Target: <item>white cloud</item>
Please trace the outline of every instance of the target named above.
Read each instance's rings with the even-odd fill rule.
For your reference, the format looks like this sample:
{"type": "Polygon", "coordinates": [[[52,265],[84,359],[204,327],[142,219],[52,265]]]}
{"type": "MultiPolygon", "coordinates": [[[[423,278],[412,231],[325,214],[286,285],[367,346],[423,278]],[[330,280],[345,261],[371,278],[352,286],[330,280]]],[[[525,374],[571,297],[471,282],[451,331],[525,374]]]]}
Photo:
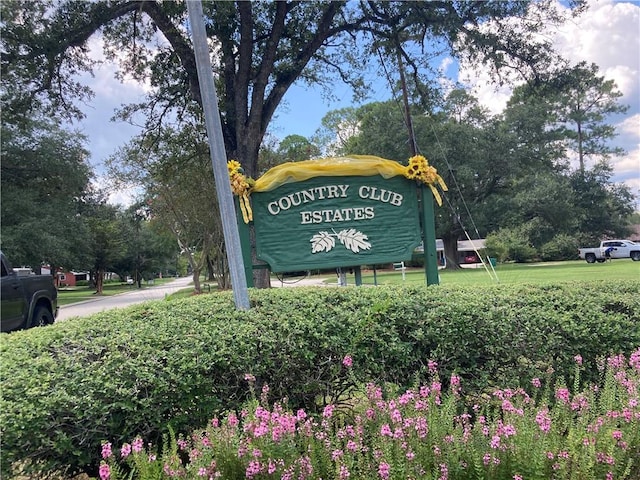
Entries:
{"type": "Polygon", "coordinates": [[[92,180],[92,184],[95,190],[103,193],[107,195],[107,203],[114,205],[119,205],[125,208],[131,206],[143,192],[141,188],[136,186],[129,186],[117,184],[108,175],[102,174],[92,180]]]}
{"type": "Polygon", "coordinates": [[[133,188],[128,188],[112,191],[108,196],[108,203],[112,205],[119,205],[125,208],[130,206],[134,204],[140,193],[139,189],[133,188]]]}

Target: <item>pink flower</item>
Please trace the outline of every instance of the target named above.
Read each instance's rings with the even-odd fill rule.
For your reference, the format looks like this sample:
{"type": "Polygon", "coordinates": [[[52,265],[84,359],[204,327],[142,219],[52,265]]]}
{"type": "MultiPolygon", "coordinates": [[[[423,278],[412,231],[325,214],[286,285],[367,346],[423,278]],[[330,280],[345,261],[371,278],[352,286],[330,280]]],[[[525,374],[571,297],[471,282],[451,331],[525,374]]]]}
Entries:
{"type": "Polygon", "coordinates": [[[262,468],[262,467],[259,461],[255,460],[249,462],[249,464],[246,468],[245,473],[246,478],[252,478],[258,474],[259,474],[262,468]]]}
{"type": "Polygon", "coordinates": [[[578,355],[575,356],[574,359],[578,365],[582,365],[583,364],[583,360],[582,356],[578,354],[578,355]]]}
{"type": "Polygon", "coordinates": [[[542,431],[546,433],[550,431],[551,425],[551,418],[547,409],[546,408],[539,411],[536,416],[536,421],[542,431]]]}
{"type": "Polygon", "coordinates": [[[523,477],[520,475],[516,474],[513,476],[513,480],[523,480],[523,477]]]}
{"type": "Polygon", "coordinates": [[[381,462],[379,465],[378,472],[379,476],[384,480],[386,480],[389,478],[390,470],[390,466],[389,464],[385,462],[381,462]]]}
{"type": "Polygon", "coordinates": [[[532,385],[537,388],[540,388],[541,386],[541,382],[539,378],[533,378],[532,381],[532,385]]]}
{"type": "Polygon", "coordinates": [[[121,456],[124,458],[128,457],[131,452],[131,445],[127,443],[125,443],[121,448],[121,456]]]}
{"type": "Polygon", "coordinates": [[[244,380],[250,383],[255,383],[256,379],[254,375],[248,373],[244,375],[244,380]]]}
{"type": "Polygon", "coordinates": [[[391,413],[390,415],[393,422],[396,423],[400,423],[402,420],[402,416],[399,410],[398,409],[394,409],[391,413]]]}
{"type": "Polygon", "coordinates": [[[459,394],[461,389],[460,384],[460,377],[456,375],[452,375],[450,380],[451,390],[454,395],[458,395],[459,394]]]}
{"type": "Polygon", "coordinates": [[[344,367],[350,368],[352,365],[353,364],[353,360],[351,356],[349,355],[347,355],[343,358],[342,363],[344,367]]]}
{"type": "Polygon", "coordinates": [[[570,395],[569,390],[566,388],[558,388],[555,393],[556,399],[565,404],[569,404],[570,395]]]}
{"type": "Polygon", "coordinates": [[[332,415],[335,407],[333,406],[335,405],[328,404],[330,405],[325,406],[323,412],[323,417],[326,418],[330,418],[332,415]]]}
{"type": "Polygon", "coordinates": [[[381,428],[380,434],[383,436],[387,436],[391,437],[393,434],[389,425],[387,424],[383,424],[381,428]]]}
{"type": "Polygon", "coordinates": [[[132,450],[137,453],[142,451],[144,444],[143,445],[143,440],[139,437],[137,437],[132,443],[132,450]]]}
{"type": "Polygon", "coordinates": [[[102,458],[106,459],[112,456],[112,444],[108,442],[107,442],[102,445],[102,458]]]}
{"type": "Polygon", "coordinates": [[[228,416],[227,420],[229,425],[232,427],[236,427],[239,423],[239,421],[235,413],[233,412],[231,412],[228,416]]]}
{"type": "Polygon", "coordinates": [[[101,480],[109,480],[110,478],[110,468],[108,464],[102,464],[100,465],[99,470],[99,475],[101,480]]]}
{"type": "Polygon", "coordinates": [[[428,362],[428,369],[430,373],[436,373],[437,371],[437,366],[438,366],[437,362],[430,360],[428,362]]]}
{"type": "Polygon", "coordinates": [[[341,465],[340,467],[339,478],[341,480],[343,480],[350,477],[350,473],[348,469],[345,465],[341,465]]]}
{"type": "Polygon", "coordinates": [[[448,478],[448,468],[446,464],[439,464],[441,476],[440,475],[439,480],[447,480],[448,478]]]}

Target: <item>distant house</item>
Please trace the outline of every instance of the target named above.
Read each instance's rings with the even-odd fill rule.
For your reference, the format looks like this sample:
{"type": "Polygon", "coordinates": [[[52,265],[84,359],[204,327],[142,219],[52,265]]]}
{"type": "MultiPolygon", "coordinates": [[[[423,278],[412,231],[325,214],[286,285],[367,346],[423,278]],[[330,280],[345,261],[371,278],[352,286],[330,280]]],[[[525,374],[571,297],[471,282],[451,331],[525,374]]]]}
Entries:
{"type": "MultiPolygon", "coordinates": [[[[481,263],[477,251],[480,251],[485,248],[485,239],[478,239],[474,240],[461,240],[457,242],[458,256],[457,263],[461,265],[473,265],[481,263]]],[[[444,253],[444,243],[442,239],[436,239],[436,250],[439,268],[446,266],[446,259],[444,253]]],[[[423,246],[421,245],[416,248],[416,252],[423,253],[423,246]]]]}
{"type": "Polygon", "coordinates": [[[460,265],[473,264],[481,263],[477,252],[485,248],[485,239],[479,239],[475,240],[464,240],[458,241],[458,262],[460,265]]]}
{"type": "Polygon", "coordinates": [[[59,287],[75,287],[79,281],[89,281],[89,272],[70,272],[59,270],[56,275],[56,285],[59,287]]]}

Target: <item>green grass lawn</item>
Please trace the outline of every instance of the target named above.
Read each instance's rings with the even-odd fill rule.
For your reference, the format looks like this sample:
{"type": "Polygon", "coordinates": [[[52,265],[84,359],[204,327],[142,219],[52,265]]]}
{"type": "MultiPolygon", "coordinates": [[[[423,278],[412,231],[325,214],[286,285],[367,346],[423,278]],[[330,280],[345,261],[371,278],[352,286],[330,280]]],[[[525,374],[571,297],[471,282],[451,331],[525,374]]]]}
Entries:
{"type": "MultiPolygon", "coordinates": [[[[457,270],[440,270],[440,285],[466,285],[507,284],[521,284],[526,283],[537,284],[602,280],[640,280],[640,263],[625,259],[619,259],[604,263],[589,264],[584,261],[572,261],[523,264],[498,264],[495,268],[495,275],[489,266],[489,272],[483,268],[468,268],[457,270]]],[[[377,285],[394,284],[426,284],[426,278],[424,269],[410,269],[405,271],[405,281],[399,271],[376,271],[376,277],[377,285]]],[[[363,284],[374,285],[374,276],[373,271],[362,271],[362,278],[363,284]]],[[[348,284],[354,285],[355,281],[352,275],[348,275],[348,284]]],[[[335,278],[330,278],[326,283],[335,283],[335,278]]]]}
{"type": "MultiPolygon", "coordinates": [[[[58,290],[58,305],[61,306],[88,300],[95,298],[95,289],[85,286],[80,287],[66,287],[58,290]]],[[[104,285],[102,296],[109,296],[129,292],[137,288],[137,286],[124,283],[110,283],[104,285]]],[[[170,282],[174,279],[170,276],[169,278],[155,279],[153,285],[148,285],[143,283],[142,288],[148,288],[151,286],[155,286],[170,282]]]]}
{"type": "MultiPolygon", "coordinates": [[[[589,264],[584,261],[549,262],[525,264],[498,264],[495,268],[495,273],[489,267],[489,272],[483,268],[466,268],[458,270],[440,270],[440,285],[462,285],[517,284],[529,283],[536,284],[601,280],[640,280],[640,262],[620,259],[604,263],[589,264]]],[[[389,270],[377,270],[375,280],[377,285],[400,284],[426,284],[426,276],[423,268],[406,269],[404,281],[401,272],[389,270]]],[[[92,298],[93,290],[85,290],[81,292],[59,292],[60,306],[92,298]]],[[[337,285],[337,278],[333,272],[326,272],[314,276],[328,285],[337,285]]],[[[130,291],[132,287],[118,284],[105,289],[105,296],[130,291]]],[[[362,280],[364,285],[374,285],[373,270],[362,270],[362,280]]],[[[169,299],[183,298],[193,295],[193,288],[190,287],[170,295],[169,299]]],[[[347,276],[348,285],[356,285],[353,273],[347,276]]],[[[202,293],[214,293],[219,292],[214,284],[211,289],[202,293]]],[[[286,279],[294,286],[296,278],[286,279]]],[[[273,277],[271,282],[280,282],[279,277],[273,277]]],[[[171,279],[156,280],[156,284],[160,281],[170,281],[171,279]]]]}

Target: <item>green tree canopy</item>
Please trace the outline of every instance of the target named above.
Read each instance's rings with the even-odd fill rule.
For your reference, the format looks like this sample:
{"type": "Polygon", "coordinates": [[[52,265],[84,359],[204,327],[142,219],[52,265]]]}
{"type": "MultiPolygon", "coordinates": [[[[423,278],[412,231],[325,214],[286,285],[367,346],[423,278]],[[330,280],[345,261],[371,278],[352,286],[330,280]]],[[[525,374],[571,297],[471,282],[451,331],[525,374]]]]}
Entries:
{"type": "Polygon", "coordinates": [[[70,268],[83,261],[83,255],[88,247],[86,226],[80,212],[90,192],[91,170],[87,163],[88,153],[84,146],[85,138],[76,132],[70,132],[62,129],[54,122],[41,118],[35,118],[18,124],[2,123],[2,142],[0,159],[2,247],[17,265],[23,264],[38,268],[43,263],[70,268]]]}
{"type": "Polygon", "coordinates": [[[215,185],[203,124],[185,126],[180,130],[165,128],[157,138],[138,137],[109,160],[111,174],[122,182],[139,185],[144,188],[146,201],[145,208],[148,216],[162,224],[166,230],[171,232],[181,252],[188,260],[194,277],[195,291],[200,292],[200,274],[209,260],[213,263],[219,287],[225,288],[229,287],[228,270],[224,253],[224,242],[219,211],[216,199],[215,185]]]}
{"type": "Polygon", "coordinates": [[[320,149],[304,136],[298,135],[289,135],[280,142],[278,149],[278,153],[282,158],[284,162],[292,162],[310,159],[316,157],[320,154],[320,149]]]}
{"type": "Polygon", "coordinates": [[[561,152],[556,145],[559,140],[569,152],[574,152],[578,160],[580,172],[585,173],[586,158],[590,158],[595,163],[608,159],[613,155],[621,155],[625,151],[611,145],[610,140],[616,136],[615,128],[607,122],[609,115],[625,113],[629,107],[619,103],[619,99],[622,95],[615,82],[598,75],[599,67],[595,64],[588,65],[585,61],[572,67],[560,69],[543,82],[526,84],[515,91],[510,103],[511,112],[517,114],[518,110],[524,110],[537,121],[526,120],[527,125],[535,126],[537,135],[543,135],[550,141],[549,145],[561,152]]]}
{"type": "MultiPolygon", "coordinates": [[[[506,66],[529,78],[537,76],[555,61],[552,45],[538,34],[542,29],[565,20],[551,2],[517,1],[465,1],[444,2],[245,2],[204,2],[205,17],[218,84],[223,133],[228,156],[240,160],[249,176],[257,175],[259,148],[269,124],[288,89],[296,82],[319,86],[330,96],[337,78],[352,86],[357,95],[365,87],[361,73],[371,60],[374,45],[387,45],[392,41],[412,70],[416,85],[423,85],[435,80],[423,61],[425,50],[436,49],[473,62],[491,64],[498,71],[506,66]],[[524,18],[535,9],[539,21],[531,22],[524,18]]],[[[67,0],[34,3],[14,0],[3,3],[1,74],[7,86],[2,95],[3,107],[13,115],[27,115],[32,104],[48,107],[56,114],[79,114],[76,102],[87,98],[91,93],[77,79],[77,73],[92,71],[96,64],[88,57],[87,42],[95,35],[102,34],[107,58],[120,62],[120,75],[130,75],[151,85],[149,97],[139,104],[127,106],[119,113],[126,119],[137,112],[144,112],[148,129],[157,129],[163,122],[179,120],[197,108],[201,101],[193,50],[188,34],[185,2],[106,0],[91,2],[67,0]]],[[[577,13],[583,1],[571,1],[577,13]]]]}

